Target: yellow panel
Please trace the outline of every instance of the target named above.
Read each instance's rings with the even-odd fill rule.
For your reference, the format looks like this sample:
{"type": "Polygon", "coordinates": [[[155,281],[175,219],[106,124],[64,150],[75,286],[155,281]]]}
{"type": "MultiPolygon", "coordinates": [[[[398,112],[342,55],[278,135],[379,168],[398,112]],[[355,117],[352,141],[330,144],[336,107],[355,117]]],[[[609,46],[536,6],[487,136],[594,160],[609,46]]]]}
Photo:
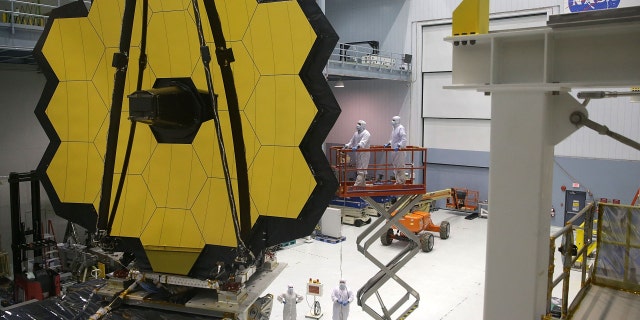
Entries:
{"type": "Polygon", "coordinates": [[[252,163],[257,153],[261,146],[259,141],[245,113],[241,111],[242,120],[243,132],[245,148],[245,154],[248,168],[252,163]]]}
{"type": "MultiPolygon", "coordinates": [[[[262,146],[263,145],[273,145],[275,142],[276,129],[275,124],[276,113],[275,115],[276,101],[276,88],[275,77],[271,76],[262,76],[258,82],[252,97],[245,110],[246,115],[254,130],[262,146]]],[[[278,129],[283,130],[286,128],[279,128],[278,129]]]]}
{"type": "Polygon", "coordinates": [[[149,0],[149,6],[150,10],[154,12],[154,13],[168,11],[184,11],[188,7],[191,2],[190,0],[174,0],[168,1],[164,0],[149,0]]]}
{"type": "MultiPolygon", "coordinates": [[[[92,80],[102,100],[107,108],[111,109],[115,69],[111,66],[113,54],[119,51],[117,48],[107,48],[99,63],[92,80]]],[[[127,96],[136,91],[139,68],[139,60],[140,50],[137,46],[130,49],[130,56],[125,84],[122,111],[128,112],[129,102],[127,96]]],[[[156,78],[147,66],[144,73],[142,89],[146,89],[151,88],[156,78]]]]}
{"type": "MultiPolygon", "coordinates": [[[[121,33],[122,20],[125,4],[125,0],[94,0],[89,13],[88,18],[99,36],[106,47],[117,48],[119,45],[121,33]]],[[[141,22],[140,24],[142,5],[142,1],[136,1],[136,14],[132,31],[132,45],[138,45],[141,35],[141,22]]]]}
{"type": "Polygon", "coordinates": [[[238,102],[240,110],[243,110],[255,86],[259,79],[260,75],[256,66],[254,65],[252,60],[242,42],[234,42],[227,45],[232,48],[236,62],[231,64],[236,88],[238,96],[238,102]]]}
{"type": "Polygon", "coordinates": [[[100,184],[100,180],[92,177],[100,177],[103,169],[103,164],[93,144],[77,142],[62,142],[47,171],[55,188],[63,202],[88,203],[92,203],[99,190],[100,184]]]}
{"type": "MultiPolygon", "coordinates": [[[[274,173],[274,148],[262,146],[260,149],[252,165],[249,169],[250,189],[251,197],[261,215],[272,215],[275,213],[268,212],[269,202],[271,199],[271,180],[274,173]]],[[[272,201],[280,201],[284,197],[279,197],[279,199],[275,199],[272,201]]],[[[275,191],[274,195],[278,193],[275,191]]]]}
{"type": "Polygon", "coordinates": [[[277,5],[269,6],[268,5],[269,25],[272,37],[276,35],[278,40],[273,47],[273,59],[275,64],[274,71],[275,74],[297,74],[299,70],[294,69],[293,58],[296,49],[291,37],[294,27],[290,23],[289,10],[290,4],[297,6],[299,5],[295,2],[278,2],[277,5]]]}
{"type": "MultiPolygon", "coordinates": [[[[191,216],[189,210],[173,209],[161,209],[158,210],[164,210],[164,215],[162,223],[162,229],[159,242],[155,245],[166,246],[178,246],[182,247],[181,242],[185,219],[186,221],[187,216],[191,216]]],[[[158,214],[157,212],[151,219],[155,219],[158,214]]]]}
{"type": "Polygon", "coordinates": [[[298,125],[304,126],[308,128],[308,125],[295,123],[297,108],[291,108],[296,105],[296,91],[294,78],[300,78],[297,76],[282,76],[274,76],[276,82],[275,91],[275,109],[272,117],[264,117],[262,112],[259,112],[258,123],[258,127],[269,126],[269,123],[262,123],[272,121],[276,129],[274,144],[278,146],[291,146],[299,144],[294,139],[294,134],[295,130],[298,125]]]}
{"type": "Polygon", "coordinates": [[[66,71],[64,67],[65,62],[64,51],[62,45],[62,40],[61,27],[62,19],[55,19],[53,22],[43,46],[42,51],[43,54],[55,73],[59,80],[66,79],[66,71]]]}
{"type": "MultiPolygon", "coordinates": [[[[193,146],[206,172],[207,176],[214,177],[223,178],[224,176],[222,169],[219,147],[217,141],[217,134],[215,129],[213,119],[202,125],[193,143],[193,146]]],[[[236,177],[235,157],[231,132],[228,112],[220,112],[219,114],[227,156],[227,160],[229,164],[229,169],[231,176],[236,177]]]]}
{"type": "Polygon", "coordinates": [[[242,38],[248,26],[250,20],[256,8],[257,4],[257,0],[216,0],[216,5],[221,13],[220,14],[220,18],[225,38],[228,41],[236,41],[242,38]]]}
{"type": "Polygon", "coordinates": [[[140,240],[143,245],[159,245],[161,236],[164,218],[166,208],[157,208],[153,213],[148,222],[144,227],[140,235],[140,240]]]}
{"type": "MultiPolygon", "coordinates": [[[[114,222],[112,231],[112,235],[116,236],[131,237],[138,238],[145,226],[148,222],[156,207],[154,202],[151,196],[148,192],[145,183],[140,175],[128,175],[123,188],[122,194],[114,222]]],[[[114,183],[112,197],[114,197],[120,175],[114,175],[114,183]]]]}
{"type": "Polygon", "coordinates": [[[452,34],[455,35],[482,34],[488,33],[489,25],[489,0],[463,0],[454,11],[452,17],[452,34]]]}
{"type": "Polygon", "coordinates": [[[293,1],[274,2],[267,5],[259,5],[243,40],[248,50],[252,55],[262,75],[281,74],[298,74],[302,65],[306,58],[315,39],[315,35],[305,16],[297,2],[293,1]]]}
{"type": "Polygon", "coordinates": [[[298,147],[279,147],[263,146],[249,170],[251,185],[250,193],[259,214],[264,215],[292,218],[296,218],[307,200],[315,185],[315,181],[298,147]]]}
{"type": "MultiPolygon", "coordinates": [[[[210,65],[212,76],[212,80],[214,88],[214,93],[218,95],[217,103],[219,111],[227,111],[228,108],[224,86],[220,70],[217,66],[217,62],[213,61],[210,65]]],[[[207,81],[205,77],[204,68],[202,63],[200,59],[198,59],[191,76],[195,86],[200,90],[207,92],[207,81]]],[[[214,53],[214,47],[211,43],[209,47],[213,55],[214,53]]]]}
{"type": "MultiPolygon", "coordinates": [[[[223,178],[211,178],[207,180],[202,191],[194,204],[192,211],[196,222],[203,234],[206,243],[227,246],[236,246],[236,241],[234,228],[226,190],[226,184],[223,178]]],[[[232,186],[235,194],[237,195],[237,183],[234,179],[232,186]]]]}
{"type": "Polygon", "coordinates": [[[182,208],[187,209],[191,207],[195,198],[202,188],[206,178],[206,174],[195,153],[190,145],[174,144],[158,144],[146,168],[142,174],[158,207],[182,208]]]}
{"type": "Polygon", "coordinates": [[[192,25],[191,18],[187,15],[185,11],[172,11],[168,12],[154,13],[150,19],[148,33],[148,37],[154,41],[148,41],[147,46],[150,53],[148,57],[149,66],[157,78],[180,77],[189,77],[192,73],[200,55],[196,28],[192,25]]]}
{"type": "MultiPolygon", "coordinates": [[[[184,215],[185,215],[183,224],[183,228],[181,234],[181,238],[179,243],[181,247],[192,248],[203,248],[205,243],[204,242],[203,234],[201,233],[195,220],[194,216],[192,212],[187,210],[184,215]]],[[[171,225],[167,225],[167,220],[165,220],[165,228],[171,225]]]]}
{"type": "Polygon", "coordinates": [[[57,19],[54,24],[56,28],[51,30],[43,48],[43,53],[48,57],[52,57],[56,56],[52,51],[58,52],[57,56],[54,60],[50,60],[50,64],[60,81],[75,80],[87,80],[91,78],[96,68],[103,51],[104,47],[99,39],[90,23],[85,18],[75,18],[71,19],[57,19]],[[62,51],[62,55],[58,54],[62,51]]]}
{"type": "Polygon", "coordinates": [[[295,145],[299,145],[300,140],[301,141],[308,130],[317,112],[317,109],[310,95],[299,77],[294,77],[295,85],[295,97],[296,101],[295,116],[295,132],[293,133],[295,145]]]}
{"type": "MultiPolygon", "coordinates": [[[[157,144],[157,142],[148,125],[137,123],[136,130],[127,174],[141,174],[157,144]]],[[[123,112],[120,121],[120,127],[118,139],[118,145],[115,166],[115,172],[119,174],[122,170],[122,166],[129,136],[131,122],[128,118],[128,112],[123,112]]],[[[97,136],[94,142],[102,160],[106,151],[106,143],[109,124],[108,116],[103,123],[97,136]]]]}
{"type": "Polygon", "coordinates": [[[296,218],[299,212],[301,211],[316,185],[315,180],[304,158],[300,152],[293,152],[293,163],[291,173],[294,181],[291,185],[287,210],[290,218],[296,218]]]}
{"type": "Polygon", "coordinates": [[[46,112],[61,140],[62,141],[74,141],[91,142],[95,137],[99,129],[107,114],[106,108],[103,104],[91,82],[81,81],[75,81],[71,82],[63,82],[59,84],[59,88],[55,92],[49,105],[46,112]]]}
{"type": "Polygon", "coordinates": [[[310,96],[298,76],[288,75],[281,75],[277,76],[261,76],[257,86],[245,109],[245,113],[261,144],[266,145],[298,146],[305,134],[315,115],[317,110],[310,96]]]}
{"type": "Polygon", "coordinates": [[[270,20],[267,7],[261,5],[257,8],[256,13],[252,19],[247,32],[243,38],[243,42],[248,50],[262,75],[274,74],[275,66],[273,55],[274,48],[274,40],[272,37],[270,25],[270,20]]]}
{"type": "Polygon", "coordinates": [[[200,254],[200,251],[196,252],[192,252],[186,251],[181,248],[169,248],[153,249],[149,246],[144,248],[154,272],[175,274],[182,275],[187,275],[200,254]]]}
{"type": "Polygon", "coordinates": [[[292,187],[292,179],[296,179],[298,178],[293,171],[293,155],[296,151],[297,147],[280,147],[276,146],[273,153],[274,155],[273,163],[274,171],[271,180],[271,194],[277,194],[279,198],[269,201],[268,212],[271,214],[288,217],[295,217],[299,212],[295,212],[295,216],[287,211],[288,203],[290,200],[290,196],[289,192],[292,187]]]}
{"type": "Polygon", "coordinates": [[[296,73],[299,71],[306,60],[316,38],[316,35],[299,5],[289,5],[289,16],[290,18],[292,42],[296,48],[292,50],[293,54],[293,69],[296,73]]]}
{"type": "Polygon", "coordinates": [[[181,248],[188,251],[194,251],[204,247],[204,242],[201,234],[196,225],[193,215],[189,210],[158,208],[151,217],[140,238],[143,245],[148,246],[166,247],[181,248]]]}

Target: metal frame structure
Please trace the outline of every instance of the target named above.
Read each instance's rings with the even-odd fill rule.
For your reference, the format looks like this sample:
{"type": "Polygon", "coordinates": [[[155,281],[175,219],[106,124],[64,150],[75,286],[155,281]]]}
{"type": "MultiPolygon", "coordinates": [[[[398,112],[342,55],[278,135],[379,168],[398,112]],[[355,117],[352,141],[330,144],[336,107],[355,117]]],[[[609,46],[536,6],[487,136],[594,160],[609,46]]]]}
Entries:
{"type": "Polygon", "coordinates": [[[378,320],[389,319],[395,314],[400,313],[399,319],[403,319],[419,306],[420,294],[408,284],[397,276],[398,271],[411,260],[420,250],[421,237],[410,231],[398,221],[414,207],[421,202],[426,192],[426,148],[408,146],[397,150],[375,146],[368,149],[359,149],[355,151],[334,145],[330,151],[331,162],[340,186],[336,194],[341,197],[361,197],[382,216],[370,224],[357,238],[356,242],[358,251],[377,266],[380,270],[363,287],[358,290],[357,301],[366,313],[378,320]],[[408,245],[389,261],[385,263],[379,259],[369,250],[372,244],[378,242],[381,236],[394,225],[408,238],[408,245]],[[348,178],[357,171],[349,153],[371,152],[373,156],[368,166],[367,171],[371,172],[373,177],[365,186],[354,186],[352,181],[348,178]],[[410,153],[404,169],[410,173],[405,184],[396,184],[391,178],[391,174],[395,169],[391,163],[392,156],[388,153],[404,151],[410,153]],[[379,290],[392,279],[406,291],[397,301],[384,301],[379,290]],[[384,204],[374,200],[373,196],[399,196],[398,200],[387,209],[384,204]],[[381,308],[376,309],[368,300],[375,296],[381,308]]]}
{"type": "MultiPolygon", "coordinates": [[[[453,68],[451,89],[472,89],[491,95],[490,168],[489,201],[492,213],[488,223],[487,262],[483,315],[485,319],[498,319],[507,314],[517,314],[524,318],[539,317],[545,313],[546,301],[547,240],[550,225],[549,208],[551,197],[554,146],[578,130],[580,125],[571,122],[571,115],[578,111],[588,115],[585,106],[568,93],[574,87],[624,87],[637,85],[640,62],[636,57],[640,47],[640,23],[637,6],[586,13],[551,16],[546,27],[463,35],[444,38],[452,44],[453,68]],[[510,231],[514,225],[525,226],[530,230],[525,234],[510,231]],[[525,182],[518,188],[513,188],[514,182],[525,182]],[[515,207],[523,209],[514,212],[515,207]]],[[[454,16],[453,25],[465,24],[465,16],[454,16]]],[[[464,0],[468,4],[478,2],[464,0]]]]}
{"type": "Polygon", "coordinates": [[[389,153],[397,152],[394,149],[377,146],[373,146],[368,149],[359,149],[355,151],[336,146],[330,148],[330,155],[332,166],[339,182],[339,187],[337,195],[341,197],[355,197],[388,196],[416,194],[424,194],[426,191],[426,148],[410,146],[404,148],[398,149],[398,152],[409,152],[410,156],[403,170],[408,171],[410,174],[405,184],[394,184],[394,180],[390,178],[395,169],[391,163],[392,156],[389,153]],[[348,180],[350,176],[356,173],[357,169],[351,155],[357,154],[367,152],[372,154],[367,170],[373,178],[366,186],[354,186],[352,181],[348,180]],[[382,161],[378,161],[378,156],[382,154],[382,161]]]}
{"type": "Polygon", "coordinates": [[[422,196],[418,194],[404,194],[388,210],[368,196],[362,198],[381,214],[380,218],[370,224],[357,238],[356,242],[358,251],[375,264],[380,269],[357,293],[358,303],[364,311],[375,319],[382,320],[388,319],[408,302],[409,306],[402,311],[398,319],[403,319],[419,306],[420,294],[408,284],[397,276],[398,271],[411,260],[420,250],[420,240],[418,236],[399,223],[400,218],[407,214],[413,206],[422,201],[422,196]],[[381,235],[394,225],[409,238],[408,245],[393,258],[389,262],[385,263],[374,256],[369,250],[371,245],[379,241],[381,235]],[[405,294],[388,308],[380,294],[380,288],[390,280],[394,281],[406,290],[405,294]],[[381,313],[376,310],[367,302],[374,294],[381,308],[381,313]],[[414,300],[409,303],[411,296],[414,300]]]}
{"type": "MultiPolygon", "coordinates": [[[[551,305],[552,292],[555,287],[562,282],[562,294],[561,319],[566,319],[567,315],[573,309],[569,309],[568,298],[571,269],[574,264],[580,259],[586,262],[588,252],[588,248],[592,241],[593,221],[594,213],[596,206],[591,203],[578,212],[576,215],[566,222],[564,227],[550,236],[549,241],[549,259],[546,314],[543,319],[551,319],[552,314],[551,305]],[[582,227],[584,231],[582,240],[585,245],[573,257],[572,248],[574,244],[574,230],[580,227],[574,225],[574,222],[581,218],[585,219],[582,227]],[[562,236],[563,258],[562,273],[554,279],[555,260],[554,256],[556,249],[556,240],[562,236]]],[[[582,263],[580,267],[581,275],[581,288],[586,287],[591,281],[591,276],[588,272],[587,263],[582,263]]],[[[577,296],[574,301],[581,299],[581,296],[577,296]]],[[[571,305],[575,310],[575,305],[571,305]]],[[[585,293],[581,291],[583,296],[585,293]]]]}

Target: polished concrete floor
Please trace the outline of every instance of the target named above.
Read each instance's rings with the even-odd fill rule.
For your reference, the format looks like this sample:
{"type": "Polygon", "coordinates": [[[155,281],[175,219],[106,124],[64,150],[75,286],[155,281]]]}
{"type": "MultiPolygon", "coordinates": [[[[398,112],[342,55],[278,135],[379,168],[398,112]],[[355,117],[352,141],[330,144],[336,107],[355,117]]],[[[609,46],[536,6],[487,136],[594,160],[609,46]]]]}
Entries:
{"type": "MultiPolygon", "coordinates": [[[[436,235],[434,249],[430,253],[420,252],[402,268],[398,275],[402,279],[410,284],[420,295],[419,307],[410,315],[408,319],[482,319],[483,304],[485,253],[487,220],[480,218],[469,220],[464,219],[466,215],[446,210],[440,210],[433,213],[432,218],[436,225],[445,220],[451,223],[450,239],[442,240],[436,235]]],[[[367,227],[342,226],[342,234],[347,237],[345,241],[335,244],[316,241],[309,243],[300,240],[294,245],[278,252],[278,260],[288,264],[282,273],[269,287],[266,292],[277,295],[285,291],[289,283],[293,284],[296,291],[305,296],[305,284],[309,278],[319,279],[325,285],[323,296],[319,298],[324,314],[323,319],[331,319],[332,315],[331,291],[338,285],[339,279],[345,279],[349,288],[356,294],[359,288],[377,272],[376,266],[357,251],[356,238],[367,227]]],[[[406,243],[395,241],[389,246],[383,246],[377,240],[371,247],[371,252],[384,262],[389,262],[406,243]]],[[[382,296],[388,308],[406,292],[397,284],[387,284],[382,289],[382,296]]],[[[351,306],[349,319],[371,319],[354,300],[351,306]]],[[[313,296],[307,296],[305,301],[297,305],[298,319],[304,319],[313,301],[313,296]]],[[[282,319],[282,304],[274,303],[271,319],[282,319]]],[[[379,308],[376,297],[372,297],[368,302],[374,309],[379,308]]]]}
{"type": "MultiPolygon", "coordinates": [[[[420,252],[399,271],[399,277],[410,284],[420,295],[419,307],[407,318],[420,320],[429,319],[462,320],[482,319],[485,273],[485,259],[487,219],[481,218],[466,220],[466,215],[454,211],[438,210],[432,214],[433,222],[438,224],[445,220],[451,223],[450,239],[442,240],[436,234],[434,249],[430,253],[420,252]]],[[[379,270],[357,250],[356,238],[366,227],[342,225],[342,234],[347,237],[345,241],[335,244],[326,243],[315,240],[309,243],[299,239],[296,244],[279,251],[277,255],[279,262],[287,263],[287,267],[265,292],[276,296],[284,292],[289,284],[293,284],[296,292],[304,296],[306,300],[297,305],[298,319],[304,319],[314,301],[314,297],[305,295],[306,282],[311,278],[320,280],[325,285],[323,296],[318,298],[324,313],[323,319],[332,319],[331,291],[338,285],[339,279],[344,278],[354,294],[379,270]]],[[[377,240],[370,249],[382,262],[389,262],[406,243],[395,241],[389,246],[383,246],[377,240]]],[[[399,285],[388,284],[383,287],[382,297],[388,307],[400,298],[405,292],[399,285]]],[[[355,301],[351,304],[349,320],[372,319],[355,301]]],[[[571,271],[570,302],[580,288],[580,274],[576,271],[571,271]]],[[[275,301],[271,319],[282,319],[283,307],[275,301]]],[[[556,276],[562,271],[560,254],[556,252],[556,276]]],[[[372,297],[367,304],[380,311],[376,298],[372,297]]],[[[561,284],[553,290],[553,296],[561,297],[561,284]]],[[[550,233],[554,232],[558,228],[551,228],[550,233]]]]}

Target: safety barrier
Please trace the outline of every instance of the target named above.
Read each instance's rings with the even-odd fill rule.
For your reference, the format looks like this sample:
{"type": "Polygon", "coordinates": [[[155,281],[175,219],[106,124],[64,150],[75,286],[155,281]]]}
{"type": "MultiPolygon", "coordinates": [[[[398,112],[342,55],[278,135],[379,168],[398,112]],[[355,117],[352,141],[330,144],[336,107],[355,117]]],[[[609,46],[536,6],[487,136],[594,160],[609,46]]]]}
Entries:
{"type": "Polygon", "coordinates": [[[363,41],[351,43],[338,43],[334,49],[329,59],[329,64],[338,66],[340,65],[364,68],[371,70],[386,71],[395,71],[401,74],[410,74],[412,66],[412,56],[409,54],[396,53],[379,50],[379,45],[378,41],[363,41]]]}
{"type": "Polygon", "coordinates": [[[357,150],[347,149],[334,145],[330,150],[330,161],[340,185],[336,195],[343,197],[385,196],[398,195],[421,194],[426,193],[426,148],[410,146],[396,150],[392,148],[385,148],[381,146],[372,146],[366,149],[362,148],[357,150]],[[366,170],[357,168],[356,157],[368,154],[370,159],[366,170]],[[392,161],[398,152],[404,153],[405,165],[401,168],[394,168],[392,161]],[[354,181],[358,171],[366,171],[366,184],[361,186],[354,185],[354,181]],[[407,177],[403,183],[399,183],[394,174],[403,174],[407,177]]]}
{"type": "MultiPolygon", "coordinates": [[[[72,0],[60,0],[46,1],[50,3],[42,3],[42,0],[36,0],[32,1],[26,0],[0,0],[0,23],[7,24],[12,28],[12,34],[15,27],[39,27],[43,28],[48,19],[48,15],[51,10],[74,1],[72,0]]],[[[92,3],[89,1],[83,1],[89,7],[92,3]]]]}
{"type": "MultiPolygon", "coordinates": [[[[587,261],[587,250],[592,241],[593,219],[595,208],[594,202],[584,208],[568,221],[566,223],[564,227],[550,236],[549,247],[549,259],[546,314],[542,318],[546,320],[552,319],[552,307],[551,302],[553,290],[561,281],[563,285],[562,290],[561,319],[567,319],[567,315],[569,311],[568,299],[571,268],[579,257],[582,257],[582,261],[587,261]],[[573,223],[584,216],[584,225],[583,242],[585,245],[576,252],[572,252],[574,244],[574,231],[577,227],[573,223]],[[555,264],[554,256],[556,249],[556,240],[562,235],[562,245],[563,249],[562,256],[562,272],[557,278],[553,279],[555,264]]],[[[580,268],[581,274],[581,289],[586,287],[591,281],[591,275],[587,273],[587,263],[582,263],[580,268]]],[[[575,296],[575,300],[579,300],[584,293],[584,290],[580,290],[579,296],[575,296]]]]}

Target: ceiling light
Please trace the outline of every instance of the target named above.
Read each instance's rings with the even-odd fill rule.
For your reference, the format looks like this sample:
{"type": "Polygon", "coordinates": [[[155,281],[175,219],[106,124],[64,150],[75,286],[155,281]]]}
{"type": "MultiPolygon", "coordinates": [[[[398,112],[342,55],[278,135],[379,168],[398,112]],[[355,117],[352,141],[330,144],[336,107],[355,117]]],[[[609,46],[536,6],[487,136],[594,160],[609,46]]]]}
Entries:
{"type": "Polygon", "coordinates": [[[339,88],[343,88],[345,86],[343,81],[342,80],[338,80],[334,85],[334,87],[339,88]]]}

